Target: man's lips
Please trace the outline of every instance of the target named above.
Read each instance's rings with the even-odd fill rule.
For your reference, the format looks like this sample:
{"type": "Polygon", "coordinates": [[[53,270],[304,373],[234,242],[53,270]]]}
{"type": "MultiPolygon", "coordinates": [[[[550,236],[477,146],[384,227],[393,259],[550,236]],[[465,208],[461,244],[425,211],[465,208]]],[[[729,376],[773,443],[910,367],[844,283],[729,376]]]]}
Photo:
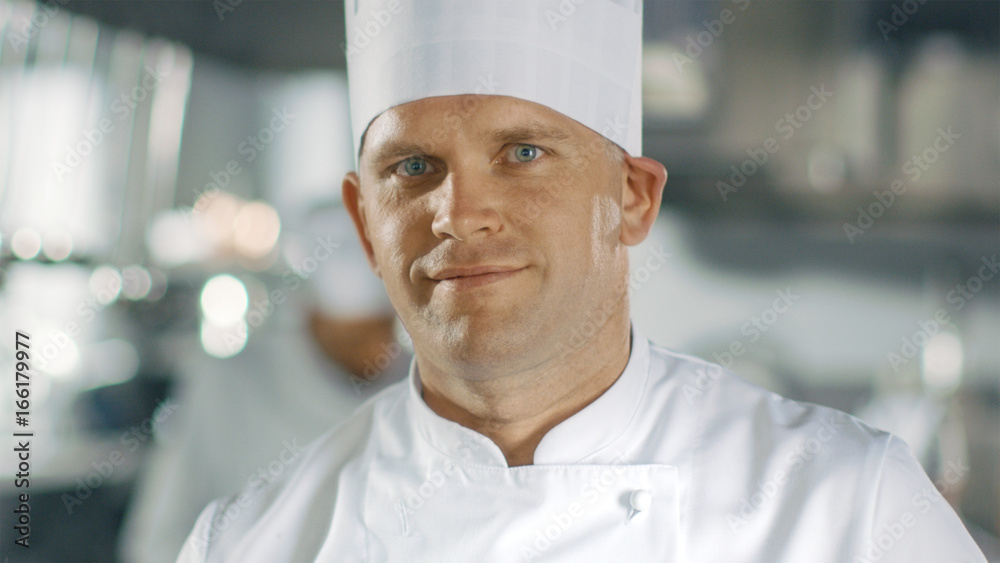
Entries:
{"type": "Polygon", "coordinates": [[[451,268],[439,271],[429,277],[436,282],[459,289],[471,288],[489,284],[513,276],[525,269],[525,267],[517,266],[486,265],[473,267],[451,268]]]}

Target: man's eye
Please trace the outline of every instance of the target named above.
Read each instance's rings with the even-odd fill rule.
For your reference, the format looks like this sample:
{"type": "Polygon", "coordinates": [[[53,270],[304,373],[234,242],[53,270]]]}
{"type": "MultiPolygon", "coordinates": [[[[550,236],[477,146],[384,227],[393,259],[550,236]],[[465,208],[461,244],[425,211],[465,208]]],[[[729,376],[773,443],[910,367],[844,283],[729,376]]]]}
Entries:
{"type": "Polygon", "coordinates": [[[398,164],[396,171],[397,174],[409,177],[418,176],[430,171],[434,170],[433,166],[423,158],[419,157],[410,157],[398,164]]]}
{"type": "Polygon", "coordinates": [[[512,159],[518,162],[527,163],[535,160],[540,157],[543,151],[534,145],[526,144],[519,144],[512,147],[512,159]]]}

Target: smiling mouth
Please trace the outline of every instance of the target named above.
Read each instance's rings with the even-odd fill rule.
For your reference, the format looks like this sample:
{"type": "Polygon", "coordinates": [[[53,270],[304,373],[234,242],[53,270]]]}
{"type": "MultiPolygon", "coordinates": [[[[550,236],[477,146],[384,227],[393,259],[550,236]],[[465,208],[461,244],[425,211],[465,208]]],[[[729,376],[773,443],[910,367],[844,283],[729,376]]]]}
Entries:
{"type": "Polygon", "coordinates": [[[456,289],[469,289],[488,285],[514,276],[523,271],[525,267],[481,266],[477,267],[446,270],[434,275],[431,279],[440,285],[456,289]]]}

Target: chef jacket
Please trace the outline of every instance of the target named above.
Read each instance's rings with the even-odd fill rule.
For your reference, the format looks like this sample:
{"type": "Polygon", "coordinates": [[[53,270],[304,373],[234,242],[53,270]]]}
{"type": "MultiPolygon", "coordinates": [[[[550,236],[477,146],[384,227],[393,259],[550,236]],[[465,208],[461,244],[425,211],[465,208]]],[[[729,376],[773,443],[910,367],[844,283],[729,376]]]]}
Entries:
{"type": "Polygon", "coordinates": [[[408,381],[389,387],[360,407],[353,416],[310,445],[295,468],[269,487],[214,502],[202,512],[179,557],[179,562],[481,562],[556,561],[872,563],[876,562],[981,563],[986,560],[958,518],[901,440],[834,409],[791,401],[750,384],[713,364],[653,346],[633,328],[630,358],[618,380],[599,398],[549,431],[537,446],[532,466],[508,467],[502,451],[484,435],[436,415],[422,399],[419,375],[414,361],[408,381]]]}

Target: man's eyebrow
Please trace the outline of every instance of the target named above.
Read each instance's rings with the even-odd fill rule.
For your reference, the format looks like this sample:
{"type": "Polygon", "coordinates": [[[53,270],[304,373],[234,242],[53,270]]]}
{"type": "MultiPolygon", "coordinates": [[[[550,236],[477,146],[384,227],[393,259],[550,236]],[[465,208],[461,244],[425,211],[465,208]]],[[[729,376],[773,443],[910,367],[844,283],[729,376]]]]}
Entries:
{"type": "Polygon", "coordinates": [[[415,143],[401,142],[390,142],[373,150],[370,158],[372,163],[378,164],[389,160],[417,154],[425,154],[426,150],[423,146],[415,143]]]}
{"type": "MultiPolygon", "coordinates": [[[[488,142],[496,144],[502,144],[522,142],[534,140],[539,141],[551,140],[566,141],[572,139],[572,135],[560,128],[541,123],[532,123],[499,129],[488,132],[485,137],[488,142]]],[[[401,141],[397,142],[392,141],[373,150],[370,158],[372,163],[377,164],[406,156],[428,154],[427,148],[418,143],[401,141]]]]}
{"type": "Polygon", "coordinates": [[[487,134],[487,139],[494,143],[513,143],[534,140],[544,141],[545,140],[568,141],[573,137],[563,129],[545,124],[536,122],[530,124],[514,126],[493,131],[487,134]]]}

